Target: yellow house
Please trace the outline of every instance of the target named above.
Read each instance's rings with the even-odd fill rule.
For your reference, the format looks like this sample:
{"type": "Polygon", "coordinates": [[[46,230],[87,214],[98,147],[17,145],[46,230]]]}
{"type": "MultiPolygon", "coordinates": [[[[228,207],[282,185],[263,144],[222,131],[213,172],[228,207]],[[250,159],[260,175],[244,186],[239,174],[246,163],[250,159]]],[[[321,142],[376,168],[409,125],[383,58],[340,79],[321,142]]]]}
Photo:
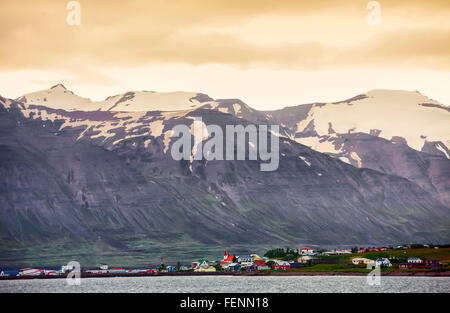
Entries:
{"type": "Polygon", "coordinates": [[[373,260],[365,258],[353,258],[352,261],[353,264],[356,265],[366,265],[372,262],[374,262],[373,260]]]}
{"type": "Polygon", "coordinates": [[[212,266],[207,267],[203,266],[200,267],[195,269],[194,271],[197,272],[215,272],[216,270],[216,268],[212,266]]]}
{"type": "Polygon", "coordinates": [[[255,259],[253,260],[261,260],[261,257],[256,254],[251,254],[249,255],[255,259]]]}

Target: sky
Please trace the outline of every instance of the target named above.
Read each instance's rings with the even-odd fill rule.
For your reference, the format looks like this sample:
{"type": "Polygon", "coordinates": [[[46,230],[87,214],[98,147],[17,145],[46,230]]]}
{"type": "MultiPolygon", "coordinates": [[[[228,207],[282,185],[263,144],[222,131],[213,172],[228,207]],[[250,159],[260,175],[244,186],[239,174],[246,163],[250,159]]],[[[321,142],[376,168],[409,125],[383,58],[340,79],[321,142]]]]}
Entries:
{"type": "Polygon", "coordinates": [[[214,98],[239,98],[254,108],[267,110],[316,101],[339,101],[373,89],[393,89],[416,90],[444,104],[450,105],[450,1],[388,0],[384,1],[336,0],[303,1],[299,0],[189,0],[168,1],[164,0],[85,0],[75,1],[79,8],[64,0],[0,0],[0,95],[15,98],[25,93],[47,88],[60,82],[81,96],[97,100],[131,90],[176,91],[193,91],[206,93],[214,98]]]}

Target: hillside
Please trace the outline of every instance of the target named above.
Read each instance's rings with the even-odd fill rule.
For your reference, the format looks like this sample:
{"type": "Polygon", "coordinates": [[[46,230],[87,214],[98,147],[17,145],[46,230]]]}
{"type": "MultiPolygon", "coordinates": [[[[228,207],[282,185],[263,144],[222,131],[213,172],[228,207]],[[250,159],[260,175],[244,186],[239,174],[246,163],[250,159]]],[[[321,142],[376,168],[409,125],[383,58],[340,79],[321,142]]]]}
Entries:
{"type": "MultiPolygon", "coordinates": [[[[49,97],[45,104],[28,99],[0,99],[0,208],[1,261],[21,265],[37,255],[48,257],[48,263],[75,257],[93,263],[105,258],[115,259],[120,254],[136,264],[164,255],[173,260],[181,259],[190,246],[199,254],[229,246],[238,246],[244,249],[257,250],[269,244],[353,244],[357,245],[411,242],[446,242],[450,237],[450,212],[444,198],[440,199],[427,182],[419,183],[398,175],[352,165],[297,143],[296,138],[280,137],[280,166],[276,172],[260,172],[259,167],[262,161],[174,161],[169,154],[172,145],[171,130],[178,123],[191,127],[195,117],[201,117],[206,125],[215,124],[224,129],[225,125],[250,124],[245,115],[261,121],[272,118],[261,112],[252,115],[252,109],[235,100],[213,100],[205,95],[191,101],[204,103],[187,109],[183,104],[178,111],[136,111],[140,106],[129,105],[131,111],[117,111],[108,106],[79,110],[84,102],[70,102],[74,95],[58,84],[55,88],[70,98],[53,103],[49,97]]],[[[441,181],[443,193],[448,185],[445,175],[449,161],[441,156],[431,154],[423,161],[433,165],[432,157],[437,159],[433,178],[441,181]]],[[[107,100],[119,105],[132,100],[107,100]]],[[[421,156],[426,153],[413,150],[421,156]]]]}

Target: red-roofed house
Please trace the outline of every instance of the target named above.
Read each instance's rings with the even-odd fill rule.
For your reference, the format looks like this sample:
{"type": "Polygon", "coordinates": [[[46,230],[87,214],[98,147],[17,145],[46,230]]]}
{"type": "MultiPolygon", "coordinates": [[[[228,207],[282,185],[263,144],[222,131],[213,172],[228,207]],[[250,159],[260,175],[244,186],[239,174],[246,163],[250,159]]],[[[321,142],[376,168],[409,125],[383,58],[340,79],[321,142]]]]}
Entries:
{"type": "Polygon", "coordinates": [[[289,270],[290,268],[290,263],[286,261],[284,261],[276,260],[274,266],[274,270],[289,270]]]}
{"type": "Polygon", "coordinates": [[[304,247],[300,249],[300,254],[305,255],[311,254],[314,253],[313,249],[308,247],[304,247]]]}
{"type": "Polygon", "coordinates": [[[232,263],[233,263],[234,256],[232,255],[228,255],[227,251],[225,251],[223,260],[220,264],[222,268],[226,267],[232,263]]]}

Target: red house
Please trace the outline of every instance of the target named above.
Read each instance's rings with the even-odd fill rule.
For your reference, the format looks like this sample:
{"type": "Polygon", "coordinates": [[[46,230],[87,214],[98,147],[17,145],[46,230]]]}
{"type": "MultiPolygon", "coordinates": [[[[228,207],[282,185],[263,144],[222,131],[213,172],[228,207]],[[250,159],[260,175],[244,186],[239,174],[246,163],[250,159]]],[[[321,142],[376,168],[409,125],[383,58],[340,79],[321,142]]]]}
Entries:
{"type": "Polygon", "coordinates": [[[290,270],[290,264],[287,262],[286,262],[280,261],[282,262],[278,262],[274,264],[274,270],[290,270]]]}
{"type": "Polygon", "coordinates": [[[254,260],[253,263],[254,265],[261,266],[265,266],[266,264],[265,260],[254,260]]]}
{"type": "Polygon", "coordinates": [[[228,255],[227,251],[225,251],[223,260],[220,264],[222,268],[232,263],[233,263],[234,256],[230,255],[228,255]]]}
{"type": "Polygon", "coordinates": [[[424,261],[424,264],[425,268],[432,269],[439,269],[443,267],[443,264],[438,261],[439,260],[433,259],[428,259],[424,261]]]}
{"type": "Polygon", "coordinates": [[[226,250],[224,253],[224,257],[223,261],[226,261],[233,262],[233,260],[234,256],[230,255],[229,256],[226,250]]]}

